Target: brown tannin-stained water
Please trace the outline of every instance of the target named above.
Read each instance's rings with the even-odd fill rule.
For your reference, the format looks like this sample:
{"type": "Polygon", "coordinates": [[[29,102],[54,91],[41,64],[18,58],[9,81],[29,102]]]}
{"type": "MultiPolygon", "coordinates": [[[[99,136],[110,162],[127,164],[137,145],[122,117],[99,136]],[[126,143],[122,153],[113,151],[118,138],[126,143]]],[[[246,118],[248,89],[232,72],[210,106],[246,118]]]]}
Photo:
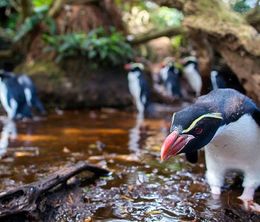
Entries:
{"type": "MultiPolygon", "coordinates": [[[[165,163],[160,163],[160,147],[168,131],[170,114],[160,119],[141,120],[134,114],[107,109],[102,111],[84,111],[66,112],[61,115],[50,115],[46,119],[30,122],[22,122],[16,123],[3,120],[0,144],[0,190],[6,190],[19,185],[37,181],[68,163],[72,163],[81,160],[107,168],[112,172],[110,176],[98,179],[95,183],[80,189],[80,207],[71,209],[59,205],[61,209],[53,212],[45,221],[112,221],[116,222],[135,221],[161,221],[165,222],[176,221],[260,221],[260,216],[252,212],[248,212],[242,204],[236,197],[242,193],[241,182],[237,174],[232,173],[228,174],[223,193],[220,199],[214,199],[209,192],[209,188],[204,177],[205,169],[203,152],[200,156],[200,161],[197,165],[188,164],[183,156],[179,156],[165,163]]],[[[256,192],[256,202],[260,203],[260,192],[256,192]]]]}

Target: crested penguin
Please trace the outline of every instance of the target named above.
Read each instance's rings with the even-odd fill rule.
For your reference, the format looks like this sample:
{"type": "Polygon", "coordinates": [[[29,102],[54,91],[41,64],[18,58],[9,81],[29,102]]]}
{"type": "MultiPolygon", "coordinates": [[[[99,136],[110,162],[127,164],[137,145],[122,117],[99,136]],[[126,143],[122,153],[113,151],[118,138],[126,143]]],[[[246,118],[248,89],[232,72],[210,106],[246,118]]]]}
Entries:
{"type": "Polygon", "coordinates": [[[224,66],[219,70],[212,70],[210,74],[211,79],[212,89],[225,88],[231,88],[235,89],[244,94],[245,94],[245,90],[239,81],[239,80],[237,77],[228,66],[224,66]]]}
{"type": "Polygon", "coordinates": [[[202,87],[202,80],[198,67],[198,63],[195,57],[191,56],[190,56],[183,59],[183,74],[185,78],[194,92],[195,92],[196,97],[200,96],[202,87]]]}
{"type": "Polygon", "coordinates": [[[160,74],[160,79],[164,86],[168,95],[173,96],[182,97],[181,91],[180,80],[180,72],[178,68],[177,69],[172,58],[167,58],[169,57],[165,58],[161,65],[160,74]]]}
{"type": "Polygon", "coordinates": [[[33,117],[32,116],[30,108],[27,104],[27,102],[24,94],[24,90],[23,88],[19,83],[16,77],[14,77],[14,76],[4,72],[0,74],[0,99],[3,106],[3,107],[7,113],[8,117],[11,119],[29,118],[33,117]]]}
{"type": "Polygon", "coordinates": [[[206,168],[207,168],[206,177],[211,189],[212,194],[220,195],[222,186],[224,182],[224,177],[227,170],[240,170],[244,175],[243,185],[244,189],[240,199],[247,201],[253,200],[255,190],[260,186],[260,127],[260,110],[253,101],[246,96],[233,89],[217,89],[204,96],[199,97],[195,103],[178,112],[173,114],[170,132],[163,144],[161,150],[161,159],[165,160],[180,153],[185,153],[187,160],[194,163],[198,160],[198,150],[205,146],[206,168]]]}
{"type": "Polygon", "coordinates": [[[19,84],[23,86],[25,96],[27,103],[29,107],[35,107],[42,115],[46,114],[46,111],[42,103],[37,95],[36,87],[35,86],[31,78],[24,74],[17,76],[17,81],[18,79],[19,84]]]}
{"type": "Polygon", "coordinates": [[[130,63],[125,65],[125,69],[128,70],[128,86],[130,93],[132,96],[138,112],[140,114],[144,114],[149,111],[150,101],[150,92],[147,80],[146,80],[143,72],[144,68],[143,64],[139,63],[130,63]]]}

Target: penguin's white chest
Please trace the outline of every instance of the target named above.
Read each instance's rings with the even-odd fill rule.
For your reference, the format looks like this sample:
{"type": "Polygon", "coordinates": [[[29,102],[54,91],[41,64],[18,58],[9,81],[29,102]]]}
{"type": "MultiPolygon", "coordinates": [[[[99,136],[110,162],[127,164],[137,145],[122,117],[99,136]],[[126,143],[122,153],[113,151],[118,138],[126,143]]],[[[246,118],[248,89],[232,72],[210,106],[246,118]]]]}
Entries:
{"type": "Polygon", "coordinates": [[[129,90],[134,99],[136,107],[139,113],[143,113],[144,111],[144,104],[141,97],[141,87],[139,77],[140,76],[140,72],[136,71],[134,72],[129,72],[128,75],[128,84],[129,90]]]}
{"type": "Polygon", "coordinates": [[[201,91],[202,85],[202,80],[200,75],[196,69],[195,68],[194,64],[190,64],[185,67],[184,68],[184,75],[191,87],[195,92],[197,97],[198,96],[199,96],[201,91]]]}
{"type": "Polygon", "coordinates": [[[160,71],[160,75],[164,83],[165,82],[167,81],[169,68],[170,67],[167,66],[163,67],[160,71]]]}
{"type": "Polygon", "coordinates": [[[211,77],[211,81],[213,89],[214,90],[219,88],[217,84],[217,77],[218,73],[215,71],[211,71],[210,75],[211,77]]]}
{"type": "Polygon", "coordinates": [[[172,82],[168,80],[169,78],[169,71],[170,67],[168,66],[163,67],[160,71],[160,75],[166,88],[166,91],[169,96],[173,96],[172,89],[172,82]]]}
{"type": "Polygon", "coordinates": [[[9,105],[7,95],[8,93],[6,85],[1,81],[0,82],[0,96],[1,102],[4,108],[8,113],[11,112],[11,107],[9,105]]]}
{"type": "Polygon", "coordinates": [[[260,184],[260,174],[258,173],[260,170],[260,128],[252,117],[251,115],[243,115],[240,119],[235,122],[229,124],[221,127],[218,130],[212,141],[205,148],[206,161],[207,167],[214,171],[225,171],[231,169],[235,169],[240,170],[246,174],[251,174],[260,184]]]}
{"type": "Polygon", "coordinates": [[[129,90],[132,96],[136,99],[140,97],[141,90],[139,78],[140,74],[138,71],[134,71],[136,72],[129,72],[128,75],[128,82],[129,90]]]}

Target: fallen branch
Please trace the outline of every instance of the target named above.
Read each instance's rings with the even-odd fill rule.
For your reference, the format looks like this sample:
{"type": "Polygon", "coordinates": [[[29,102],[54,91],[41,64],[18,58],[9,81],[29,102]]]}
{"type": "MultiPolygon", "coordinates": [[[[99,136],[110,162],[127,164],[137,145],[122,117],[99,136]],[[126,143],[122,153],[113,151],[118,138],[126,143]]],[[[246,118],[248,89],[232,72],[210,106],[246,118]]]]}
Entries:
{"type": "Polygon", "coordinates": [[[2,192],[0,195],[0,218],[6,216],[13,215],[21,213],[28,213],[36,210],[38,201],[43,195],[52,189],[59,186],[65,184],[72,177],[84,171],[90,171],[96,176],[108,175],[106,174],[110,173],[106,170],[83,162],[80,162],[75,165],[64,168],[56,172],[43,180],[26,185],[22,186],[6,192],[2,192]]]}
{"type": "Polygon", "coordinates": [[[154,39],[165,36],[167,37],[171,37],[175,35],[183,34],[183,32],[184,32],[182,28],[175,27],[171,27],[166,29],[154,32],[144,34],[140,36],[130,40],[128,40],[129,43],[133,45],[140,44],[144,43],[153,39],[154,39]]]}

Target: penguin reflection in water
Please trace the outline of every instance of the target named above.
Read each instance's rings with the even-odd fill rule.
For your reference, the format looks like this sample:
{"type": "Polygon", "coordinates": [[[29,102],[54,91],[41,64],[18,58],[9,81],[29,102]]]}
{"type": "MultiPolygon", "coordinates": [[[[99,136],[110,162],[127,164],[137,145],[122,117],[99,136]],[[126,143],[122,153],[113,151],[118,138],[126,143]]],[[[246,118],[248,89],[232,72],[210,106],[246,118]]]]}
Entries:
{"type": "Polygon", "coordinates": [[[139,63],[130,63],[125,65],[125,69],[128,70],[128,86],[130,93],[132,96],[138,112],[141,115],[145,114],[149,114],[151,112],[150,93],[150,92],[147,80],[145,78],[144,71],[143,73],[144,68],[143,64],[139,63]]]}
{"type": "Polygon", "coordinates": [[[17,130],[15,121],[11,120],[13,119],[5,118],[5,117],[0,119],[0,122],[2,122],[3,126],[0,138],[0,157],[4,155],[6,152],[9,144],[9,140],[13,140],[17,138],[17,130]]]}
{"type": "Polygon", "coordinates": [[[195,57],[191,56],[184,58],[182,62],[183,64],[183,74],[188,83],[192,89],[195,93],[196,97],[197,97],[201,95],[202,83],[202,79],[199,71],[197,59],[195,57]]]}
{"type": "Polygon", "coordinates": [[[211,189],[212,194],[219,195],[224,182],[224,178],[226,171],[236,169],[242,171],[244,175],[243,185],[244,189],[240,199],[248,203],[253,203],[254,192],[260,185],[260,111],[253,101],[244,95],[233,89],[217,89],[204,96],[199,97],[197,101],[192,105],[174,114],[173,115],[170,133],[163,143],[161,150],[161,159],[165,160],[180,153],[185,153],[187,159],[191,162],[195,163],[198,158],[198,150],[205,146],[206,165],[207,169],[206,176],[211,189]]]}

